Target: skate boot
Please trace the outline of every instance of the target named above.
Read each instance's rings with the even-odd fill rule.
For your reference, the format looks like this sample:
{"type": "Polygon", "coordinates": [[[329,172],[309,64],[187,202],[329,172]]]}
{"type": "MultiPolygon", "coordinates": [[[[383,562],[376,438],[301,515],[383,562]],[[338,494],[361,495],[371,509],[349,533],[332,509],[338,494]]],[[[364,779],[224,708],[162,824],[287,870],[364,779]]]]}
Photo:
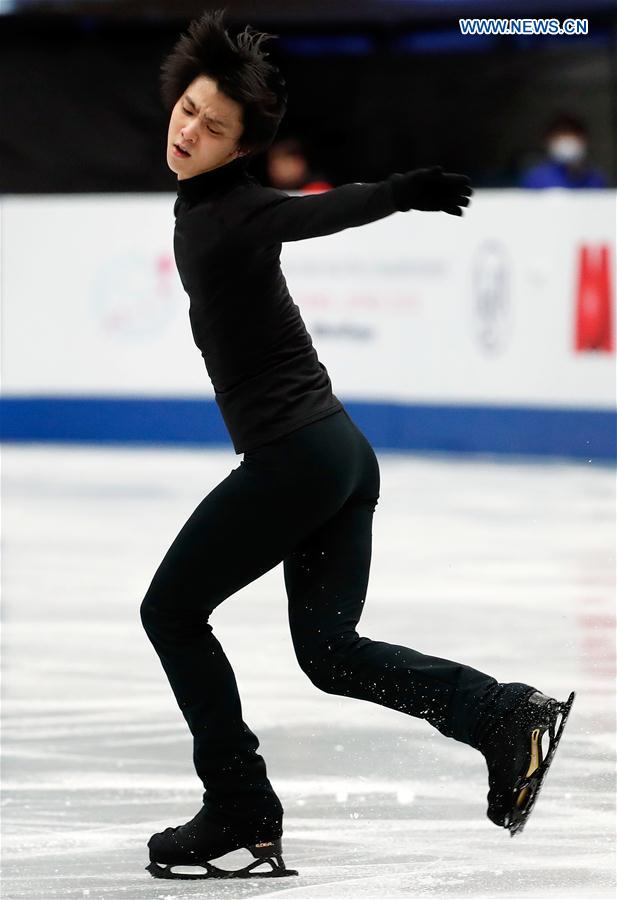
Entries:
{"type": "Polygon", "coordinates": [[[214,817],[204,806],[193,819],[181,826],[169,827],[162,832],[154,834],[148,842],[150,863],[146,868],[153,877],[171,879],[274,877],[297,875],[298,871],[286,869],[282,856],[282,826],[256,826],[245,824],[225,822],[223,818],[214,817]],[[209,862],[238,849],[247,849],[256,859],[240,869],[232,870],[220,869],[209,862]],[[172,871],[174,867],[199,867],[207,871],[186,873],[172,871]],[[265,863],[271,867],[269,871],[254,872],[253,869],[265,863]]]}
{"type": "Polygon", "coordinates": [[[478,746],[487,761],[489,773],[489,784],[487,817],[495,824],[509,829],[511,837],[522,831],[533,807],[558,745],[573,702],[576,695],[573,691],[565,702],[560,702],[533,689],[517,707],[485,734],[478,746]],[[548,731],[548,749],[543,757],[542,738],[548,731]],[[556,734],[555,729],[559,715],[561,720],[556,734]]]}

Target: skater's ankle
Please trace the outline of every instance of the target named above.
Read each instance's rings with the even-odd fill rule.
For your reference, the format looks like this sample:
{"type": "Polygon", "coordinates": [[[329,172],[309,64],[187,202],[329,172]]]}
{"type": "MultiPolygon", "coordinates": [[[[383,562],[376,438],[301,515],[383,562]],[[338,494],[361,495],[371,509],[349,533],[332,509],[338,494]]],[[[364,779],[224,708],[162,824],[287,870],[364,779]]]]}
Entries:
{"type": "Polygon", "coordinates": [[[235,822],[269,827],[276,831],[281,829],[284,812],[283,807],[279,799],[274,794],[274,799],[233,794],[226,796],[207,796],[204,800],[204,809],[209,816],[225,822],[235,822]]]}
{"type": "Polygon", "coordinates": [[[510,683],[499,683],[495,700],[488,708],[476,728],[474,736],[474,745],[481,753],[485,754],[486,749],[490,747],[492,742],[513,720],[514,715],[538,689],[523,683],[514,682],[510,683]]]}

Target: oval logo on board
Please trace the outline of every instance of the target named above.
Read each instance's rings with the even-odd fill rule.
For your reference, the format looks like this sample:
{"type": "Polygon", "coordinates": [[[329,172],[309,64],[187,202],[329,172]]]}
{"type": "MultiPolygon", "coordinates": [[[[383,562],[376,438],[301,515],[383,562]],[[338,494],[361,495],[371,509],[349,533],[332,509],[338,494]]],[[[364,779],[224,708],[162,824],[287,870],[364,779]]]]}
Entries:
{"type": "Polygon", "coordinates": [[[472,325],[475,342],[486,355],[496,355],[503,351],[509,342],[512,329],[511,289],[510,278],[511,267],[505,245],[497,241],[486,241],[477,248],[472,260],[472,325]]]}

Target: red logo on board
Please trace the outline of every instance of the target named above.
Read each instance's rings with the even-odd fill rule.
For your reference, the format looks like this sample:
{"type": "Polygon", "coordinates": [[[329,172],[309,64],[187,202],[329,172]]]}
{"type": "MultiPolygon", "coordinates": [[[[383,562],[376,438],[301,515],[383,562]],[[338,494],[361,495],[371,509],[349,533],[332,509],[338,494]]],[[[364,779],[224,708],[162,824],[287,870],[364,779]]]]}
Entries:
{"type": "Polygon", "coordinates": [[[612,352],[614,348],[613,330],[614,324],[613,320],[612,275],[608,245],[591,246],[583,245],[580,251],[578,259],[577,293],[576,298],[575,347],[576,351],[597,351],[612,352]]]}

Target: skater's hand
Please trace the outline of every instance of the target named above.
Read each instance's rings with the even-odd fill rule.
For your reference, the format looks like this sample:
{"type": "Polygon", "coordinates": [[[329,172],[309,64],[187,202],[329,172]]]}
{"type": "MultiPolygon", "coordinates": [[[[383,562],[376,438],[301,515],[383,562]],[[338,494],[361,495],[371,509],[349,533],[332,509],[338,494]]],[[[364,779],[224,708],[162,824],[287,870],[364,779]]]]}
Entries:
{"type": "Polygon", "coordinates": [[[470,197],[473,193],[469,177],[461,174],[443,172],[441,165],[415,170],[403,174],[395,173],[388,178],[396,207],[400,212],[412,209],[427,211],[443,211],[451,215],[462,216],[463,212],[461,208],[469,205],[470,197]]]}

